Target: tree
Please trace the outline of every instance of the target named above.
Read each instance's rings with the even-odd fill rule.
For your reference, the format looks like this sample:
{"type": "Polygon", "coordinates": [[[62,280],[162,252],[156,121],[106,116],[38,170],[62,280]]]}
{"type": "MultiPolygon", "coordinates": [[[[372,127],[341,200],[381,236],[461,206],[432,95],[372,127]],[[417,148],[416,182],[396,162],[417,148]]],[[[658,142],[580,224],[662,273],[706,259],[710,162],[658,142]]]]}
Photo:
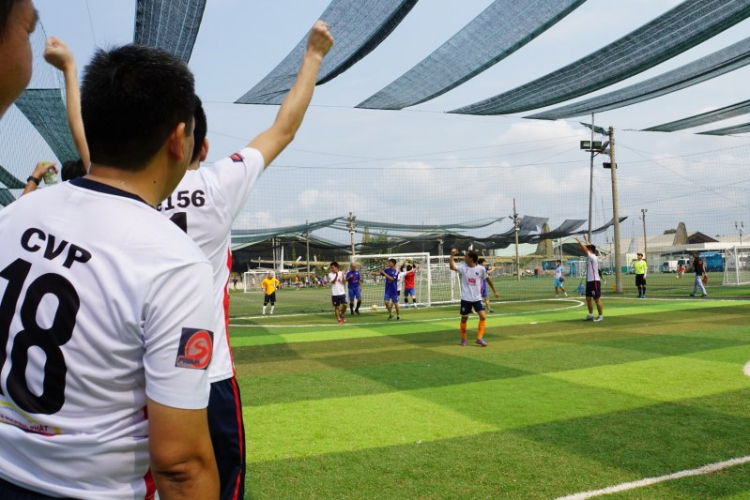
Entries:
{"type": "Polygon", "coordinates": [[[675,229],[668,229],[663,232],[664,235],[676,234],[677,232],[677,230],[675,229]]]}

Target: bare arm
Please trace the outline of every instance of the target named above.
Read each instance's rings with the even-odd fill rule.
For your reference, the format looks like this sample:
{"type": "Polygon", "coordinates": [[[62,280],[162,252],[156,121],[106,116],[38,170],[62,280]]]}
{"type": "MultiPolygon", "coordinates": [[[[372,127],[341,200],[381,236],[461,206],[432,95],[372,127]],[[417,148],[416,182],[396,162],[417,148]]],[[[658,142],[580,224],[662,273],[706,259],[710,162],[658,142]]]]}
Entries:
{"type": "Polygon", "coordinates": [[[590,254],[589,253],[589,251],[585,244],[577,237],[575,239],[578,243],[579,245],[586,255],[590,254]]]}
{"type": "Polygon", "coordinates": [[[491,278],[487,277],[486,279],[486,283],[490,285],[491,289],[492,289],[495,296],[497,298],[499,297],[499,293],[497,292],[493,282],[492,282],[491,278]]]}
{"type": "Polygon", "coordinates": [[[206,410],[182,410],[159,404],[149,399],[147,403],[149,419],[149,447],[151,468],[160,498],[165,500],[176,499],[219,499],[219,479],[211,440],[209,435],[206,410]]]}
{"type": "Polygon", "coordinates": [[[311,101],[319,69],[323,59],[333,45],[333,39],[325,22],[319,20],[312,28],[308,41],[307,47],[297,79],[282,104],[273,125],[250,142],[248,146],[261,152],[267,167],[291,142],[300,126],[311,101]]]}
{"type": "Polygon", "coordinates": [[[63,41],[55,37],[47,37],[44,57],[47,62],[63,72],[66,89],[66,98],[67,118],[74,142],[84,166],[87,171],[90,165],[90,157],[81,112],[81,99],[76,64],[71,52],[63,41]]]}
{"type": "Polygon", "coordinates": [[[23,196],[34,191],[38,188],[39,184],[42,180],[44,175],[50,170],[57,172],[57,169],[54,162],[39,162],[31,175],[35,180],[28,180],[23,192],[21,196],[23,196]]]}
{"type": "Polygon", "coordinates": [[[453,248],[455,249],[451,249],[450,259],[449,262],[450,268],[453,272],[458,270],[454,260],[454,258],[458,253],[457,249],[453,248]]]}

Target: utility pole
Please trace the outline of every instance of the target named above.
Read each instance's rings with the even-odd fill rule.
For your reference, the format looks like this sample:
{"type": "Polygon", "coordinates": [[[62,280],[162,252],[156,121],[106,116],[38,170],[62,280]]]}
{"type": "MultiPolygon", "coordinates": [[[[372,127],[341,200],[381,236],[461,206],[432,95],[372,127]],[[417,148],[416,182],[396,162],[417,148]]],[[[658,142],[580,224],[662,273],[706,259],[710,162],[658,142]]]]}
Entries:
{"type": "Polygon", "coordinates": [[[307,271],[307,275],[309,279],[310,273],[310,245],[309,247],[310,240],[309,222],[306,218],[306,231],[305,235],[306,243],[306,251],[307,271]]]}
{"type": "Polygon", "coordinates": [[[616,292],[618,294],[622,293],[622,281],[621,250],[619,214],[619,204],[617,184],[617,166],[615,154],[615,145],[614,128],[610,125],[609,131],[611,166],[612,200],[613,205],[615,260],[616,292]]]}
{"type": "Polygon", "coordinates": [[[350,234],[351,246],[351,253],[350,262],[354,261],[355,253],[355,226],[356,216],[354,216],[352,212],[349,212],[348,221],[348,226],[350,234]]]}
{"type": "Polygon", "coordinates": [[[735,221],[735,228],[738,230],[739,234],[740,245],[741,247],[743,243],[742,240],[744,229],[744,222],[742,221],[735,221]]]}
{"type": "Polygon", "coordinates": [[[588,241],[592,241],[592,230],[593,208],[593,186],[594,164],[594,139],[595,141],[594,132],[594,125],[595,113],[592,112],[591,117],[591,141],[590,164],[590,179],[589,202],[588,225],[588,241]]]}
{"type": "Polygon", "coordinates": [[[646,220],[646,214],[648,210],[649,209],[641,209],[643,225],[644,248],[644,260],[648,261],[648,249],[647,243],[646,220]]]}
{"type": "Polygon", "coordinates": [[[516,200],[514,197],[513,202],[513,221],[514,225],[515,247],[515,254],[516,276],[519,282],[521,278],[520,270],[519,251],[518,247],[519,243],[519,223],[518,214],[516,208],[516,200]]]}

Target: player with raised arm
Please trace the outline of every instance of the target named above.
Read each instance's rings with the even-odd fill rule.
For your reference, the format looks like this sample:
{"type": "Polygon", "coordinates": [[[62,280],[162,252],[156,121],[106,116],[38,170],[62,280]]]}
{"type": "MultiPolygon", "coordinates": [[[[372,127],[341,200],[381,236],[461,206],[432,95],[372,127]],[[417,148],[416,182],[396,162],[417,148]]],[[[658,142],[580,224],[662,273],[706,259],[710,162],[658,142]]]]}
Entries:
{"type": "Polygon", "coordinates": [[[265,279],[261,281],[260,286],[264,292],[264,299],[262,313],[265,316],[267,305],[271,303],[270,315],[273,315],[276,299],[276,292],[280,287],[280,281],[275,276],[275,272],[270,270],[265,279]]]}
{"type": "Polygon", "coordinates": [[[345,316],[346,310],[346,298],[344,284],[344,274],[340,271],[338,262],[330,262],[330,272],[328,275],[328,281],[331,287],[331,295],[332,305],[339,325],[346,322],[345,316]]]}
{"type": "Polygon", "coordinates": [[[255,183],[263,171],[284,149],[293,139],[301,124],[312,97],[320,64],[332,45],[333,40],[325,23],[319,20],[312,28],[296,82],[284,100],[271,127],[250,141],[245,149],[215,163],[198,168],[208,153],[208,143],[205,139],[207,127],[205,115],[201,106],[196,107],[196,142],[190,169],[169,198],[160,205],[161,212],[185,231],[195,241],[211,262],[213,273],[216,330],[214,360],[209,368],[211,395],[208,411],[209,424],[221,481],[221,499],[241,499],[244,494],[245,469],[245,435],[241,400],[228,340],[228,318],[229,297],[227,286],[231,269],[230,235],[232,223],[243,207],[255,183]]]}
{"type": "Polygon", "coordinates": [[[451,270],[459,273],[461,277],[461,303],[460,308],[461,320],[460,324],[461,346],[467,346],[467,323],[469,314],[474,310],[479,316],[479,322],[476,343],[484,348],[487,344],[483,338],[486,325],[486,315],[482,298],[482,282],[486,280],[492,289],[496,298],[499,296],[492,281],[487,275],[487,271],[485,267],[478,264],[479,257],[475,251],[471,250],[464,253],[464,262],[457,266],[454,259],[458,254],[458,249],[452,248],[449,263],[451,270]]]}
{"type": "Polygon", "coordinates": [[[589,313],[584,320],[598,322],[603,321],[603,307],[601,299],[601,280],[599,272],[599,263],[596,252],[596,247],[587,240],[583,243],[577,236],[576,239],[587,258],[587,281],[585,291],[587,305],[589,313]],[[597,308],[598,316],[595,318],[593,314],[593,306],[595,302],[597,308]]]}
{"type": "Polygon", "coordinates": [[[350,263],[350,268],[345,275],[345,279],[347,283],[349,303],[350,315],[356,314],[360,315],[361,297],[361,276],[356,263],[350,263]],[[354,302],[356,298],[356,308],[354,302]]]}
{"type": "Polygon", "coordinates": [[[96,53],[87,70],[82,89],[82,110],[93,162],[89,175],[22,198],[0,212],[0,331],[0,498],[37,498],[44,496],[93,499],[108,498],[153,498],[157,490],[161,498],[216,499],[220,487],[206,416],[210,388],[207,369],[212,359],[214,332],[211,267],[204,254],[187,236],[153,210],[183,178],[193,147],[194,84],[192,75],[183,61],[161,50],[142,46],[128,45],[96,53]]]}
{"type": "Polygon", "coordinates": [[[400,315],[398,289],[398,284],[399,272],[396,259],[392,258],[388,260],[388,267],[377,272],[371,274],[383,276],[387,279],[385,280],[384,304],[389,314],[388,320],[392,320],[393,314],[393,308],[395,307],[397,321],[400,321],[400,315]]]}
{"type": "Polygon", "coordinates": [[[412,297],[413,308],[417,308],[417,303],[415,285],[416,274],[419,269],[419,265],[406,264],[406,270],[403,274],[404,280],[404,307],[408,307],[409,297],[412,297]]]}

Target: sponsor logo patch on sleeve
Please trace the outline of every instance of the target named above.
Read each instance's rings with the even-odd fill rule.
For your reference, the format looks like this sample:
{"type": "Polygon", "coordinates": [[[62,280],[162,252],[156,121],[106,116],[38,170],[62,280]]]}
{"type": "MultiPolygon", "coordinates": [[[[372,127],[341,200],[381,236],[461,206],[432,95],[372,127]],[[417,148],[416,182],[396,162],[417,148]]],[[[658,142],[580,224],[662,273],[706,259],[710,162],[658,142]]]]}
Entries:
{"type": "Polygon", "coordinates": [[[203,329],[183,328],[180,339],[177,356],[175,364],[176,367],[203,370],[207,369],[212,358],[213,344],[213,332],[203,329]]]}
{"type": "Polygon", "coordinates": [[[243,156],[239,153],[235,153],[229,156],[229,158],[234,162],[243,162],[244,160],[243,156]]]}

